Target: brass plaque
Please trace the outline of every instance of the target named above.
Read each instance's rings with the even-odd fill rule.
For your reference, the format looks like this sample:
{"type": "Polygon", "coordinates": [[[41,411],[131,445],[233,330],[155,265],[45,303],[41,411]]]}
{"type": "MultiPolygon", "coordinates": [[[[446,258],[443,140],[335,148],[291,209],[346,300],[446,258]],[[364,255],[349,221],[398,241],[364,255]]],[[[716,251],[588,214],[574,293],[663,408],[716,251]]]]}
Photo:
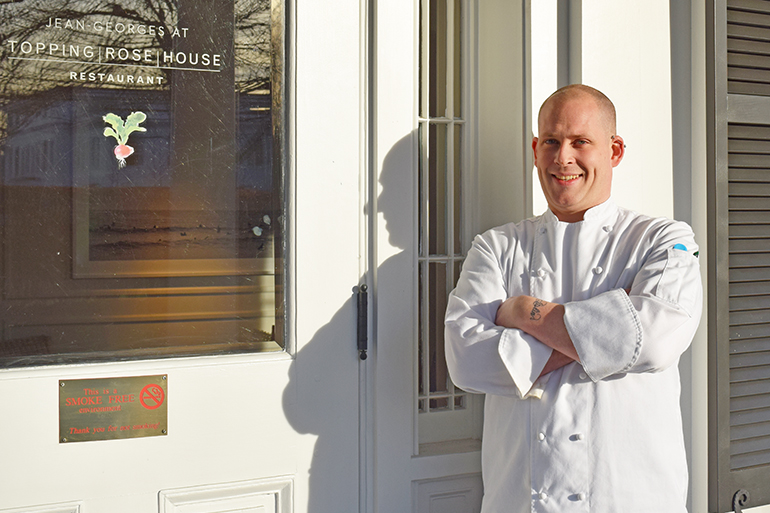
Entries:
{"type": "Polygon", "coordinates": [[[63,443],[158,436],[167,435],[167,375],[71,380],[59,380],[59,442],[63,443]]]}

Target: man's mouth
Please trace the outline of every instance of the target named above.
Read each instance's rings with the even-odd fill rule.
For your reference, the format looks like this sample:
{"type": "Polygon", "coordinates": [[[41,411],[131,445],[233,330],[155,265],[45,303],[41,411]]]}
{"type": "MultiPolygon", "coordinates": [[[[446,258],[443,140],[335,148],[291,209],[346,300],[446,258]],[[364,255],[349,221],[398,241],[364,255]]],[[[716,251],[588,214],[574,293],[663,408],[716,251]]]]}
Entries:
{"type": "Polygon", "coordinates": [[[564,176],[552,175],[558,180],[564,182],[568,182],[574,180],[575,180],[581,177],[581,175],[568,175],[564,176]]]}

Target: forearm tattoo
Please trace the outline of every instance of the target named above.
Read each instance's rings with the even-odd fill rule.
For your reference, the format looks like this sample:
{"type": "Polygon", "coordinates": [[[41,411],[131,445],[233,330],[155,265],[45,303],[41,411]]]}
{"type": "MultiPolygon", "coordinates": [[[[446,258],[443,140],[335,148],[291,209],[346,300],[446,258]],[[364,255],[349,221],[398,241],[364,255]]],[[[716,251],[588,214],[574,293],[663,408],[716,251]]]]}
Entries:
{"type": "Polygon", "coordinates": [[[533,303],[533,307],[530,313],[530,320],[536,321],[541,319],[541,315],[539,307],[543,306],[547,304],[547,302],[542,301],[539,299],[535,299],[533,303]]]}

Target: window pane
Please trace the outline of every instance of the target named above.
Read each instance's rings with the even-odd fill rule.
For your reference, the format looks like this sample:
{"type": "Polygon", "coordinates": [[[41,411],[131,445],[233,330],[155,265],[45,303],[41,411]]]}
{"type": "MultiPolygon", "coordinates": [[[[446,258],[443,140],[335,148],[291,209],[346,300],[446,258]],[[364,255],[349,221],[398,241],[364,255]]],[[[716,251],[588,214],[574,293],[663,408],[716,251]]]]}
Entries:
{"type": "Polygon", "coordinates": [[[426,394],[426,371],[427,367],[426,360],[426,356],[429,352],[427,346],[428,341],[425,335],[425,321],[423,309],[423,305],[429,304],[424,296],[425,290],[425,283],[427,280],[426,273],[427,263],[419,262],[418,285],[418,296],[419,300],[418,313],[418,395],[422,396],[426,394]]]}
{"type": "Polygon", "coordinates": [[[429,41],[426,37],[426,31],[423,27],[427,17],[429,20],[429,14],[427,10],[429,6],[427,2],[423,1],[420,6],[419,15],[419,50],[420,54],[419,61],[420,68],[419,73],[420,86],[418,88],[418,102],[419,116],[423,118],[427,116],[427,91],[425,86],[428,81],[427,76],[429,67],[428,61],[430,48],[429,47],[429,41]]]}
{"type": "Polygon", "coordinates": [[[429,400],[430,406],[430,411],[437,410],[445,410],[449,408],[449,402],[448,398],[438,398],[429,400]]]}
{"type": "Polygon", "coordinates": [[[107,14],[96,3],[73,3],[63,15],[60,1],[24,0],[0,6],[3,31],[0,54],[0,149],[3,166],[3,322],[6,327],[0,347],[0,366],[124,357],[129,358],[281,349],[282,259],[283,186],[280,145],[282,80],[274,56],[283,54],[283,23],[271,20],[271,3],[266,0],[206,2],[199,0],[164,2],[124,0],[107,14]]]}
{"type": "Polygon", "coordinates": [[[446,392],[448,383],[448,373],[446,365],[444,347],[444,314],[446,310],[447,298],[447,265],[442,263],[429,263],[429,270],[430,290],[429,307],[430,317],[429,334],[430,348],[430,393],[446,392]]]}
{"type": "Polygon", "coordinates": [[[429,128],[429,154],[428,169],[429,173],[428,182],[428,222],[429,254],[434,255],[446,253],[447,207],[447,126],[443,124],[438,125],[432,124],[429,128]]]}
{"type": "Polygon", "coordinates": [[[462,8],[463,4],[462,0],[454,0],[454,45],[453,52],[454,62],[453,66],[454,74],[453,88],[454,92],[454,117],[461,118],[463,114],[462,107],[463,82],[462,79],[463,62],[462,57],[462,39],[463,35],[462,26],[462,8]]]}
{"type": "Polygon", "coordinates": [[[447,0],[431,0],[430,6],[429,73],[429,116],[433,118],[446,116],[447,102],[447,0]]]}
{"type": "Polygon", "coordinates": [[[462,144],[463,140],[462,135],[463,125],[454,125],[454,142],[453,173],[453,190],[454,194],[453,203],[453,228],[454,250],[455,255],[459,255],[463,252],[462,229],[462,215],[463,211],[462,204],[462,144]]]}
{"type": "Polygon", "coordinates": [[[454,261],[453,265],[454,269],[453,280],[453,284],[452,288],[454,288],[458,282],[459,278],[462,268],[463,261],[461,260],[459,261],[454,261]]]}
{"type": "Polygon", "coordinates": [[[428,203],[427,171],[429,166],[429,151],[428,144],[431,138],[429,134],[429,124],[421,121],[418,132],[419,148],[418,173],[418,224],[419,228],[418,251],[419,257],[425,257],[428,253],[428,229],[427,225],[428,213],[427,211],[428,203]]]}

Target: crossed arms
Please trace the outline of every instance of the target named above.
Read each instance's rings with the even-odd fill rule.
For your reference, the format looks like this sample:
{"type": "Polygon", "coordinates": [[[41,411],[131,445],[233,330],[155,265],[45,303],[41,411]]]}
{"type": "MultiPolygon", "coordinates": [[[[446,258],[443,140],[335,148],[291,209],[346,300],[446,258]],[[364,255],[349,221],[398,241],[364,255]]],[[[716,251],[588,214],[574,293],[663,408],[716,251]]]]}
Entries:
{"type": "Polygon", "coordinates": [[[549,359],[540,374],[541,376],[580,359],[564,323],[564,306],[559,304],[546,302],[533,296],[520,295],[509,298],[500,305],[496,315],[495,324],[507,328],[514,328],[522,330],[553,350],[549,359]]]}
{"type": "Polygon", "coordinates": [[[673,366],[689,344],[699,323],[701,306],[700,272],[694,255],[672,248],[680,242],[690,248],[696,248],[690,229],[681,222],[662,228],[653,244],[640,246],[638,264],[627,266],[614,289],[596,292],[593,297],[561,304],[542,298],[515,294],[520,288],[509,281],[527,275],[527,267],[517,267],[504,233],[477,238],[466,260],[457,288],[450,294],[446,320],[446,352],[450,373],[455,385],[468,391],[524,397],[540,376],[577,361],[593,382],[622,373],[655,372],[673,366]]]}

